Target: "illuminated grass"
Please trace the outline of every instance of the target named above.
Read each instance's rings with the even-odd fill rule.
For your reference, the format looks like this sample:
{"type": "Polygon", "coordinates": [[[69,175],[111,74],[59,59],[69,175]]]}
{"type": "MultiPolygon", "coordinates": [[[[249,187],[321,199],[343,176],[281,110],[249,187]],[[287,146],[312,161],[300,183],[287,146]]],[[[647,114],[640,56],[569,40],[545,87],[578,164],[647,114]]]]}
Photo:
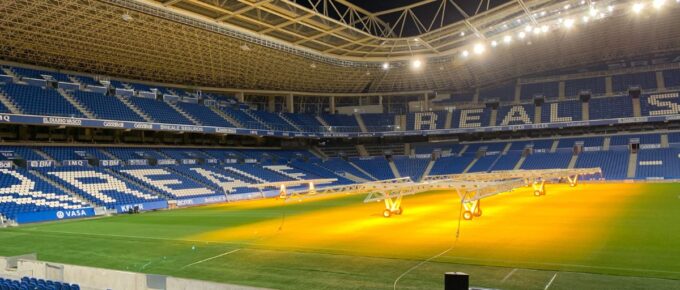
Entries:
{"type": "Polygon", "coordinates": [[[508,289],[543,289],[554,274],[559,274],[549,289],[599,289],[680,288],[680,263],[680,231],[675,230],[680,221],[680,185],[670,184],[585,184],[573,189],[562,185],[548,187],[548,196],[534,198],[529,190],[522,190],[482,200],[482,218],[461,222],[460,237],[456,240],[459,204],[455,196],[442,192],[417,195],[404,199],[404,215],[386,219],[381,217],[382,203],[362,204],[363,196],[345,196],[329,199],[284,202],[276,200],[258,201],[97,219],[35,225],[0,231],[0,254],[5,256],[36,252],[42,260],[186,277],[265,287],[288,289],[391,289],[395,279],[417,263],[453,246],[448,253],[412,271],[399,282],[398,289],[441,289],[445,271],[463,271],[471,274],[472,285],[508,289]],[[239,251],[187,267],[187,265],[234,250],[239,251]]]}

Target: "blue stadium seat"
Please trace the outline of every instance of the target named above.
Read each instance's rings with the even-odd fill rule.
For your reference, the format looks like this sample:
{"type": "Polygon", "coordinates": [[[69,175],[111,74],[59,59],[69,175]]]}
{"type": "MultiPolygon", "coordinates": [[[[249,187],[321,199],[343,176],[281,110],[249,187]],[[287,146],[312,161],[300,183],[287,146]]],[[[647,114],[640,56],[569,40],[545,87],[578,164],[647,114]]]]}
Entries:
{"type": "Polygon", "coordinates": [[[359,158],[350,158],[349,161],[358,166],[370,174],[377,179],[380,180],[394,179],[395,177],[390,167],[388,162],[385,158],[381,157],[361,157],[359,158]]]}
{"type": "Polygon", "coordinates": [[[128,100],[136,107],[144,112],[144,113],[155,121],[160,123],[175,124],[195,125],[195,124],[165,102],[163,101],[138,97],[129,97],[128,100]]]}
{"type": "Polygon", "coordinates": [[[8,83],[4,85],[0,85],[0,90],[4,91],[5,95],[25,114],[73,117],[85,118],[85,116],[54,89],[47,89],[39,87],[24,85],[20,85],[8,83]]]}
{"type": "Polygon", "coordinates": [[[597,77],[593,78],[575,79],[565,81],[565,97],[574,97],[578,96],[581,91],[590,91],[594,95],[602,95],[606,93],[606,83],[604,77],[597,77]]]}
{"type": "Polygon", "coordinates": [[[134,121],[139,122],[145,122],[144,118],[143,118],[116,97],[114,96],[109,96],[97,93],[80,91],[76,91],[72,93],[72,95],[76,101],[88,109],[99,119],[112,120],[134,121]]]}

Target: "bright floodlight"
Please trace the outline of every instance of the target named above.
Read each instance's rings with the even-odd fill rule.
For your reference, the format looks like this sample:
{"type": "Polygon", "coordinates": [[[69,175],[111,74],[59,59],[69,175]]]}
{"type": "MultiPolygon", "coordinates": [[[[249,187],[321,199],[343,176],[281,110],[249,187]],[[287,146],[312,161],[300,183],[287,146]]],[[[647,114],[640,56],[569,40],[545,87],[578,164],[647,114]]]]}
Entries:
{"type": "Polygon", "coordinates": [[[642,3],[635,3],[632,8],[633,12],[637,14],[641,12],[643,10],[644,6],[644,4],[642,3]]]}
{"type": "Polygon", "coordinates": [[[609,12],[613,12],[614,8],[614,7],[610,5],[610,6],[607,7],[607,9],[609,12]]]}
{"type": "Polygon", "coordinates": [[[526,37],[526,33],[522,31],[522,32],[519,33],[518,36],[520,39],[524,39],[526,37]]]}
{"type": "Polygon", "coordinates": [[[469,54],[468,50],[464,50],[461,54],[464,58],[469,56],[469,54]]]}
{"type": "Polygon", "coordinates": [[[535,34],[539,34],[541,32],[541,28],[537,27],[533,29],[533,33],[535,34]]]}
{"type": "Polygon", "coordinates": [[[414,70],[415,69],[419,69],[422,65],[422,61],[420,59],[416,59],[411,62],[411,65],[414,70]]]}
{"type": "Polygon", "coordinates": [[[589,11],[589,15],[593,17],[594,17],[598,14],[598,10],[594,7],[591,7],[589,11]]]}
{"type": "Polygon", "coordinates": [[[582,20],[583,20],[584,23],[588,23],[589,21],[589,17],[587,16],[583,16],[582,20]]]}
{"type": "Polygon", "coordinates": [[[503,37],[503,42],[507,44],[511,42],[512,40],[512,36],[508,35],[507,35],[503,37]]]}
{"type": "Polygon", "coordinates": [[[473,52],[476,54],[480,54],[484,53],[486,49],[485,45],[481,43],[476,43],[473,48],[473,52]]]}
{"type": "Polygon", "coordinates": [[[388,62],[386,62],[382,64],[382,68],[385,70],[389,69],[390,65],[388,62]]]}
{"type": "Polygon", "coordinates": [[[549,31],[549,27],[547,25],[543,25],[541,28],[541,32],[545,33],[549,31]]]}
{"type": "Polygon", "coordinates": [[[574,26],[574,22],[575,22],[572,18],[564,20],[564,26],[569,29],[573,27],[574,26]]]}
{"type": "Polygon", "coordinates": [[[491,40],[491,45],[492,47],[496,47],[498,44],[498,42],[494,40],[492,42],[491,40]]]}
{"type": "Polygon", "coordinates": [[[564,7],[564,10],[566,10],[570,8],[570,4],[565,4],[567,5],[564,5],[563,9],[564,7]]]}
{"type": "Polygon", "coordinates": [[[527,32],[531,32],[533,29],[533,27],[531,25],[527,25],[524,30],[527,32]]]}
{"type": "Polygon", "coordinates": [[[653,6],[655,9],[659,9],[665,4],[665,0],[654,0],[653,2],[653,6]]]}

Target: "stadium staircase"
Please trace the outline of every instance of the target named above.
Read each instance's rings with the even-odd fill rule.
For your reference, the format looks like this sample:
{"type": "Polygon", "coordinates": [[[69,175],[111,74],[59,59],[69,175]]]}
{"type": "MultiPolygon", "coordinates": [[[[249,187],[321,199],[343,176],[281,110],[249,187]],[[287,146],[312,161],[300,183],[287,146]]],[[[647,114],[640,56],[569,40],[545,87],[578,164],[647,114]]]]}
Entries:
{"type": "Polygon", "coordinates": [[[371,178],[374,180],[378,180],[378,179],[368,172],[359,166],[358,166],[352,162],[351,161],[347,161],[350,165],[362,173],[371,178]]]}
{"type": "Polygon", "coordinates": [[[389,160],[388,163],[391,170],[393,174],[396,178],[401,178],[401,176],[398,169],[392,160],[389,160]]]}
{"type": "Polygon", "coordinates": [[[479,157],[475,157],[465,168],[462,173],[468,173],[469,170],[476,164],[479,159],[479,157]]]}
{"type": "Polygon", "coordinates": [[[421,177],[421,179],[425,177],[429,176],[430,173],[436,161],[431,159],[428,164],[423,173],[421,177]]]}
{"type": "Polygon", "coordinates": [[[590,120],[589,115],[590,117],[589,108],[589,102],[586,102],[582,103],[582,119],[583,121],[587,121],[590,120]]]}
{"type": "Polygon", "coordinates": [[[498,111],[497,109],[492,109],[490,115],[489,127],[490,126],[495,126],[497,125],[497,121],[498,111]]]}
{"type": "Polygon", "coordinates": [[[268,181],[248,173],[240,170],[236,168],[230,167],[225,167],[224,169],[228,171],[245,177],[254,180],[259,183],[268,183],[268,181]]]}
{"type": "Polygon", "coordinates": [[[54,158],[45,152],[37,148],[32,148],[32,152],[33,151],[40,156],[46,160],[50,160],[56,162],[57,162],[54,158]]]}
{"type": "Polygon", "coordinates": [[[638,154],[633,152],[630,152],[628,165],[627,170],[627,178],[635,178],[636,174],[637,162],[638,154]]]}
{"type": "Polygon", "coordinates": [[[577,161],[577,160],[579,156],[578,154],[573,154],[570,160],[567,168],[570,169],[571,169],[575,168],[577,161]]]}
{"type": "Polygon", "coordinates": [[[669,145],[668,134],[661,134],[660,137],[660,142],[661,148],[669,148],[669,145]]]}
{"type": "Polygon", "coordinates": [[[641,117],[641,111],[640,98],[632,98],[633,114],[634,117],[641,117]]]}
{"type": "Polygon", "coordinates": [[[453,115],[453,111],[452,110],[448,110],[446,114],[445,125],[444,129],[450,129],[452,126],[453,115]]]}
{"type": "Polygon", "coordinates": [[[611,142],[611,138],[609,137],[605,137],[603,143],[602,150],[604,151],[608,151],[610,147],[611,142]]]}
{"type": "Polygon", "coordinates": [[[330,127],[329,125],[321,116],[317,115],[315,117],[317,121],[325,127],[327,128],[330,127]]]}
{"type": "Polygon", "coordinates": [[[242,124],[235,119],[230,116],[223,111],[216,107],[210,107],[211,110],[221,117],[226,120],[230,123],[240,128],[244,128],[243,124],[242,124]]]}
{"type": "Polygon", "coordinates": [[[534,118],[533,122],[536,124],[539,124],[543,122],[541,122],[542,110],[543,106],[535,106],[534,109],[534,118]]]}
{"type": "Polygon", "coordinates": [[[189,170],[189,168],[187,167],[167,166],[169,167],[166,167],[169,171],[195,182],[205,187],[206,188],[211,189],[217,193],[222,192],[222,189],[217,187],[202,180],[200,180],[190,175],[185,173],[181,170],[179,169],[184,169],[189,170]]]}
{"type": "Polygon", "coordinates": [[[110,168],[103,168],[104,172],[113,176],[116,178],[121,180],[127,183],[131,184],[140,188],[146,192],[156,195],[161,197],[168,198],[168,196],[150,187],[127,176],[126,174],[120,173],[110,168]]]}
{"type": "Polygon", "coordinates": [[[364,123],[363,119],[359,113],[355,113],[354,116],[358,124],[361,131],[362,132],[368,132],[368,130],[365,124],[364,123]]]}
{"type": "Polygon", "coordinates": [[[2,67],[1,71],[5,74],[13,78],[14,82],[18,82],[19,81],[19,77],[11,68],[7,67],[2,67]]]}
{"type": "Polygon", "coordinates": [[[77,197],[80,201],[87,204],[92,207],[96,207],[97,206],[90,201],[90,200],[79,194],[65,187],[51,179],[46,176],[39,171],[35,170],[29,170],[29,172],[43,181],[49,184],[67,194],[73,197],[77,197]]]}
{"type": "Polygon", "coordinates": [[[69,81],[78,85],[79,85],[79,87],[83,88],[84,86],[84,84],[77,78],[73,76],[68,75],[70,76],[68,76],[69,81]]]}
{"type": "Polygon", "coordinates": [[[395,124],[398,129],[396,130],[399,131],[406,131],[406,127],[407,125],[406,116],[404,115],[395,115],[395,124]]]}
{"type": "Polygon", "coordinates": [[[312,154],[318,158],[323,159],[321,160],[326,160],[330,157],[327,155],[321,150],[316,146],[312,146],[309,151],[312,154]]]}
{"type": "Polygon", "coordinates": [[[272,130],[275,129],[271,127],[269,123],[265,122],[255,114],[254,114],[249,110],[242,110],[243,114],[244,113],[253,119],[260,123],[266,128],[272,130]]]}
{"type": "Polygon", "coordinates": [[[467,144],[465,144],[461,149],[458,153],[457,151],[457,155],[462,156],[468,148],[470,146],[467,144]]]}
{"type": "Polygon", "coordinates": [[[523,154],[513,168],[513,170],[519,170],[525,161],[527,156],[523,154]]]}
{"type": "Polygon", "coordinates": [[[194,117],[183,110],[173,102],[166,102],[168,105],[174,109],[183,116],[189,120],[193,123],[200,126],[203,125],[200,121],[195,118],[194,117]]]}
{"type": "Polygon", "coordinates": [[[358,155],[362,157],[366,157],[370,156],[370,155],[365,146],[361,144],[354,146],[356,147],[356,151],[360,154],[358,155]]]}
{"type": "Polygon", "coordinates": [[[305,131],[304,130],[298,126],[298,125],[288,118],[285,114],[279,113],[278,116],[286,122],[296,130],[301,132],[305,131]]]}
{"type": "Polygon", "coordinates": [[[551,153],[555,153],[559,145],[559,140],[554,140],[552,144],[549,152],[551,153]]]}
{"type": "Polygon", "coordinates": [[[65,99],[70,103],[84,115],[88,118],[92,119],[96,119],[96,116],[91,112],[84,106],[75,100],[68,92],[61,88],[57,88],[56,91],[65,99]]]}
{"type": "Polygon", "coordinates": [[[120,96],[116,95],[115,97],[117,98],[128,107],[148,122],[154,122],[154,120],[140,109],[138,108],[134,105],[125,97],[120,96]]]}
{"type": "Polygon", "coordinates": [[[354,175],[350,173],[345,172],[343,173],[335,173],[335,174],[350,180],[356,183],[360,183],[371,182],[371,180],[368,180],[354,175]]]}
{"type": "Polygon", "coordinates": [[[112,160],[119,160],[119,158],[114,155],[103,148],[99,148],[98,151],[112,160]]]}
{"type": "Polygon", "coordinates": [[[0,103],[10,110],[10,112],[14,114],[20,114],[24,113],[3,93],[0,89],[0,103]]]}

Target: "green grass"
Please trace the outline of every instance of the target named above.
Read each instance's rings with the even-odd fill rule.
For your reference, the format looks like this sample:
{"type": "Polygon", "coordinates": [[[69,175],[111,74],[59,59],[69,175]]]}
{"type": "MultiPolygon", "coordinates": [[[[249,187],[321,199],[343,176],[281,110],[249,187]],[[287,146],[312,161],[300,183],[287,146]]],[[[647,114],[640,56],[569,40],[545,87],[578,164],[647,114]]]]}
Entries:
{"type": "MultiPolygon", "coordinates": [[[[423,249],[417,247],[403,249],[403,253],[360,255],[350,250],[363,244],[358,239],[353,245],[315,248],[311,246],[296,248],[294,244],[277,247],[266,244],[267,235],[255,235],[242,239],[219,241],[204,241],[191,238],[204,233],[233,228],[245,228],[264,223],[294,223],[295,217],[314,216],[332,209],[357,208],[370,211],[378,207],[360,204],[363,196],[349,196],[340,198],[257,208],[233,207],[204,207],[93,219],[31,225],[0,230],[0,256],[37,253],[40,260],[82,265],[280,289],[392,289],[396,278],[426,258],[445,249],[439,246],[423,249]],[[237,249],[234,253],[187,267],[187,265],[237,249]]],[[[470,273],[472,286],[507,289],[543,289],[553,276],[558,274],[549,289],[680,289],[680,229],[680,184],[648,184],[641,187],[640,192],[625,202],[612,199],[611,204],[618,208],[612,220],[592,222],[599,224],[605,223],[608,230],[591,243],[577,248],[583,256],[570,257],[575,250],[567,250],[571,245],[552,243],[551,253],[542,258],[527,248],[511,256],[501,252],[518,248],[458,249],[425,263],[411,271],[398,282],[397,289],[442,289],[444,272],[459,271],[470,273]]],[[[553,197],[562,206],[581,208],[588,201],[557,194],[553,197]]],[[[464,236],[468,227],[493,227],[493,217],[473,222],[462,227],[464,236]]],[[[551,210],[545,209],[546,218],[569,220],[569,216],[550,216],[551,210]]],[[[414,204],[426,194],[405,199],[405,205],[414,204]]],[[[487,237],[494,238],[494,228],[488,228],[487,237]]],[[[382,218],[378,216],[360,216],[367,220],[382,218]]],[[[369,231],[357,232],[359,236],[371,235],[369,231]]],[[[488,206],[493,214],[493,202],[490,198],[488,206]]],[[[405,215],[394,219],[409,217],[408,206],[405,215]]],[[[416,220],[424,225],[429,220],[416,220]]],[[[499,195],[497,203],[505,202],[499,195]]],[[[409,232],[397,233],[408,237],[409,232]]]]}

